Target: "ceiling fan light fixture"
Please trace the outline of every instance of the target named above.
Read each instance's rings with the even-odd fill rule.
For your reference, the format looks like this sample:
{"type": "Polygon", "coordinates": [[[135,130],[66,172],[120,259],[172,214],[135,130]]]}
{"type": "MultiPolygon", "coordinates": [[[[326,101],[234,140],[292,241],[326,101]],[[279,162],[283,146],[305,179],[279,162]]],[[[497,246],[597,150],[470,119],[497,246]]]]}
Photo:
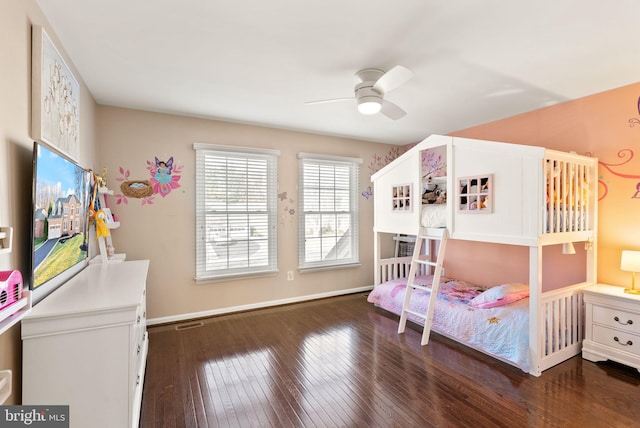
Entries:
{"type": "Polygon", "coordinates": [[[382,101],[380,97],[372,96],[364,96],[357,99],[358,111],[362,114],[369,115],[377,113],[381,110],[381,101],[382,101]]]}

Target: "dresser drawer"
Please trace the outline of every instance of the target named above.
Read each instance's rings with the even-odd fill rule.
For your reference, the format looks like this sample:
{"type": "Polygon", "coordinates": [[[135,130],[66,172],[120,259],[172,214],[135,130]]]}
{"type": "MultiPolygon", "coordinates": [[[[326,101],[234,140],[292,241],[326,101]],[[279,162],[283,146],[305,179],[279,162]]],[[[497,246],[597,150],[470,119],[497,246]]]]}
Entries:
{"type": "Polygon", "coordinates": [[[638,336],[621,331],[597,325],[593,325],[593,334],[592,341],[608,346],[617,350],[631,353],[636,355],[640,355],[640,336],[638,336]]]}
{"type": "Polygon", "coordinates": [[[593,305],[593,322],[601,325],[610,327],[614,329],[631,333],[640,334],[640,315],[634,313],[623,311],[623,310],[593,305]]]}

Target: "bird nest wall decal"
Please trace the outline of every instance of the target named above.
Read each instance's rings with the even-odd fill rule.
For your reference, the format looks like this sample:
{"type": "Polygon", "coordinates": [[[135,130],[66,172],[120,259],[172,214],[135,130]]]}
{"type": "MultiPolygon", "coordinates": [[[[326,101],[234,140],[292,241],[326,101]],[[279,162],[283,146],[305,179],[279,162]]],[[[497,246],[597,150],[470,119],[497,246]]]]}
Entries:
{"type": "Polygon", "coordinates": [[[154,194],[154,190],[151,184],[148,180],[126,180],[119,186],[124,196],[134,198],[144,198],[152,196],[154,194]]]}
{"type": "Polygon", "coordinates": [[[128,204],[128,199],[131,198],[141,199],[141,205],[149,205],[153,204],[155,196],[159,194],[163,198],[167,196],[174,190],[180,187],[181,174],[183,166],[176,163],[172,155],[165,162],[154,156],[154,161],[146,161],[147,165],[146,167],[150,175],[149,179],[131,179],[129,170],[122,167],[118,168],[121,176],[116,179],[121,182],[120,189],[122,193],[115,195],[117,204],[128,204]]]}

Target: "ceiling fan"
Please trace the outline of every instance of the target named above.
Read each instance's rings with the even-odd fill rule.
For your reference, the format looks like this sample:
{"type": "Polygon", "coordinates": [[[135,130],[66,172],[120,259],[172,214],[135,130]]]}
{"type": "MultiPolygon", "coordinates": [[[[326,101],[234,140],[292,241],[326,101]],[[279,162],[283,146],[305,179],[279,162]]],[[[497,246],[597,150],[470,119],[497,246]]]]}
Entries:
{"type": "Polygon", "coordinates": [[[400,86],[405,83],[413,77],[414,73],[405,67],[398,65],[385,72],[378,69],[364,69],[357,72],[354,76],[358,82],[354,89],[355,96],[353,97],[322,100],[306,102],[307,105],[315,104],[344,101],[356,99],[358,111],[363,114],[374,114],[379,112],[394,120],[397,120],[406,115],[405,111],[395,104],[384,99],[384,94],[400,86]]]}

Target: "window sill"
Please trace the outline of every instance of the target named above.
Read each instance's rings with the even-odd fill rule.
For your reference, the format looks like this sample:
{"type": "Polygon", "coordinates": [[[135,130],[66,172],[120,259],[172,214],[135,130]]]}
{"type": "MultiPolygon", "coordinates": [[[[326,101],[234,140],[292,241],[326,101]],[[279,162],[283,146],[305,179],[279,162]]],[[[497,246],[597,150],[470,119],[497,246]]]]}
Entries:
{"type": "Polygon", "coordinates": [[[276,276],[279,270],[265,272],[244,274],[235,274],[222,276],[210,277],[194,278],[196,285],[211,283],[216,283],[232,281],[250,279],[263,277],[276,276]]]}
{"type": "Polygon", "coordinates": [[[298,267],[298,271],[301,273],[305,273],[312,272],[329,270],[344,269],[356,268],[362,265],[358,262],[354,262],[356,263],[343,264],[329,265],[325,266],[303,267],[298,267]]]}

